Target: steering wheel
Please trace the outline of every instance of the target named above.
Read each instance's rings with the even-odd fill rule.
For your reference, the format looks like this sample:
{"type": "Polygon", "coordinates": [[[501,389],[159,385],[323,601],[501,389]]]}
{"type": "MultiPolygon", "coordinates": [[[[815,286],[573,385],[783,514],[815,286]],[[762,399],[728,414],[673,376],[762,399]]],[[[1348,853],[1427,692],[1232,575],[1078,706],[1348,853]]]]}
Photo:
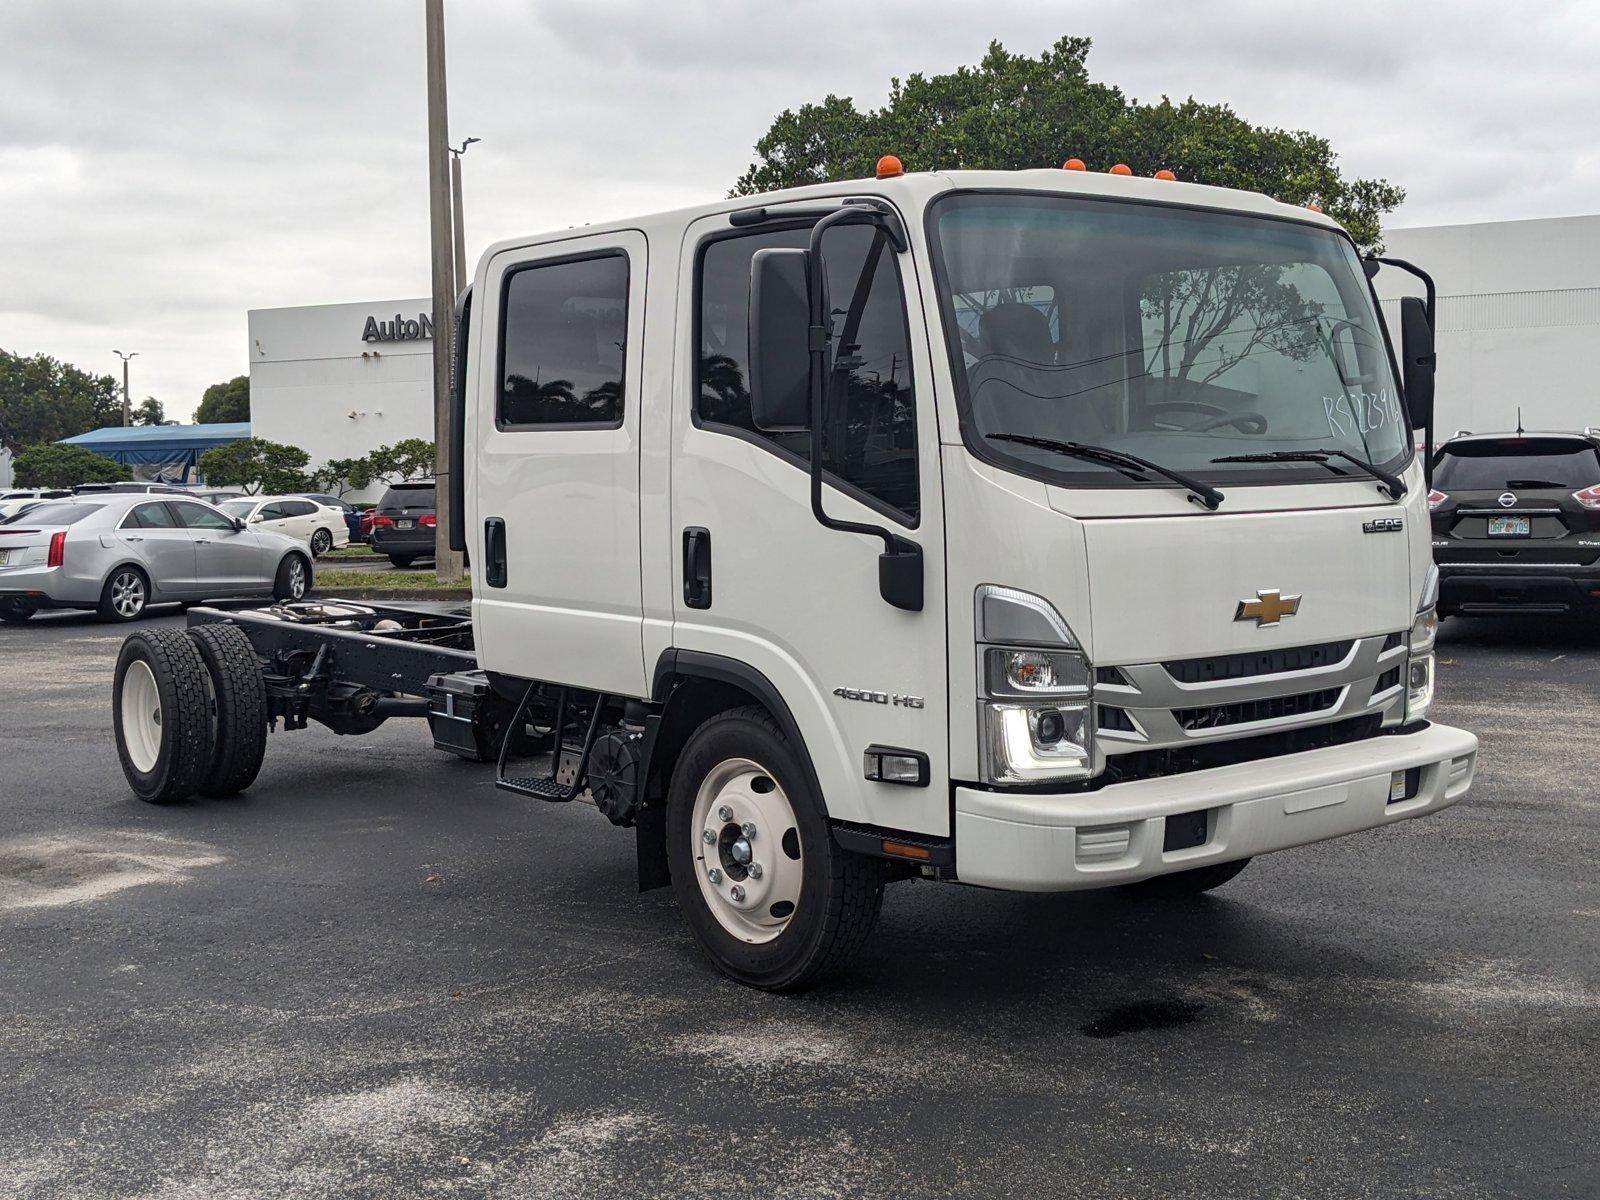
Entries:
{"type": "Polygon", "coordinates": [[[1196,424],[1180,428],[1185,432],[1206,432],[1232,425],[1249,434],[1258,435],[1267,432],[1268,422],[1264,415],[1257,412],[1233,413],[1218,406],[1194,401],[1168,401],[1147,405],[1146,410],[1152,413],[1167,411],[1196,412],[1211,418],[1196,424]]]}

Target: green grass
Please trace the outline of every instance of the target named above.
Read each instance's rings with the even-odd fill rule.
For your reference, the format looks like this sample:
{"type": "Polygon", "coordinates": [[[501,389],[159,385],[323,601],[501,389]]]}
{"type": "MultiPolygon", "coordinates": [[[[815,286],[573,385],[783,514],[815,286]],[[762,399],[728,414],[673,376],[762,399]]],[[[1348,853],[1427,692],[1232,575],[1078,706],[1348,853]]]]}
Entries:
{"type": "Polygon", "coordinates": [[[319,561],[331,559],[356,559],[360,560],[375,559],[382,557],[373,552],[370,547],[364,544],[331,549],[323,555],[319,561]]]}
{"type": "Polygon", "coordinates": [[[432,571],[413,571],[391,570],[387,571],[343,570],[335,568],[315,571],[315,587],[318,592],[329,593],[341,590],[457,590],[470,588],[469,578],[452,584],[440,581],[432,571]]]}

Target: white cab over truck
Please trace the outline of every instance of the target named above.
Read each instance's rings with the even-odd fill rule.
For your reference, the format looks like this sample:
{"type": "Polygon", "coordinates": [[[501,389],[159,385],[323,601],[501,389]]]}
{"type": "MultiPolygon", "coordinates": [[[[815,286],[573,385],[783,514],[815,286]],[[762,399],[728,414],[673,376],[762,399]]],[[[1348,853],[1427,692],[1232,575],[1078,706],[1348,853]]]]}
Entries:
{"type": "Polygon", "coordinates": [[[135,790],[151,800],[248,785],[269,719],[361,732],[394,715],[428,715],[440,746],[496,763],[503,788],[547,800],[591,799],[612,822],[636,828],[641,886],[671,884],[697,941],[724,973],[759,988],[795,988],[845,961],[868,936],[886,883],[913,877],[1037,892],[1128,885],[1174,895],[1216,887],[1258,855],[1439,811],[1469,789],[1477,745],[1472,734],[1430,722],[1437,576],[1431,561],[1423,463],[1412,446],[1432,407],[1431,307],[1407,300],[1402,348],[1391,347],[1369,280],[1378,268],[1331,219],[1251,193],[1110,174],[1040,171],[911,174],[832,184],[505,242],[488,249],[459,308],[452,538],[472,562],[471,616],[418,606],[310,605],[193,611],[190,634],[135,634],[124,651],[115,709],[124,764],[135,790]]]}

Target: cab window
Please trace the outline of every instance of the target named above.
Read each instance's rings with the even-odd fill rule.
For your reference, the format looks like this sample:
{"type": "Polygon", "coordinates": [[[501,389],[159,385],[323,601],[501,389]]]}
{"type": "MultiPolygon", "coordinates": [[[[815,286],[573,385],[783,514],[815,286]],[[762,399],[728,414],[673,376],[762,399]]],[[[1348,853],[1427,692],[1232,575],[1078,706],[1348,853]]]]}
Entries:
{"type": "Polygon", "coordinates": [[[598,255],[530,264],[510,270],[503,285],[497,423],[501,430],[559,427],[615,427],[621,424],[628,315],[629,264],[625,252],[609,251],[598,255]]]}
{"type": "MultiPolygon", "coordinates": [[[[841,485],[906,523],[914,525],[919,515],[915,392],[910,365],[908,333],[896,255],[885,234],[871,224],[837,226],[824,236],[833,325],[834,368],[823,466],[841,485]]],[[[806,247],[810,229],[795,227],[714,239],[702,245],[696,277],[698,340],[695,389],[697,421],[704,427],[752,439],[804,467],[809,464],[810,432],[766,433],[752,423],[748,385],[748,331],[751,261],[756,251],[771,247],[806,247]]]]}

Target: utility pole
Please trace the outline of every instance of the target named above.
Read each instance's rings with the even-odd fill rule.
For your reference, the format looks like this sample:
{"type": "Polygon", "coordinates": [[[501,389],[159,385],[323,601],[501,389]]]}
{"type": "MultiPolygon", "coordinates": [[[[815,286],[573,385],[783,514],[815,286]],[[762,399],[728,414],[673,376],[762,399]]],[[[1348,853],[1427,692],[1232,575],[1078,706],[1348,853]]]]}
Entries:
{"type": "Polygon", "coordinates": [[[436,577],[442,581],[459,581],[463,576],[462,555],[449,549],[449,528],[454,518],[451,497],[451,467],[449,445],[451,376],[454,310],[450,187],[447,172],[448,139],[443,0],[425,0],[426,54],[428,109],[428,165],[432,270],[434,419],[436,502],[436,577]]]}
{"type": "Polygon", "coordinates": [[[122,390],[122,427],[128,427],[131,423],[131,410],[129,388],[129,370],[128,363],[131,358],[137,356],[138,352],[133,352],[125,354],[119,350],[112,351],[122,360],[123,371],[122,390]]]}
{"type": "Polygon", "coordinates": [[[469,146],[482,140],[475,137],[469,137],[458,147],[450,147],[454,248],[454,295],[458,297],[460,293],[469,283],[465,254],[464,219],[462,188],[461,159],[469,146]]]}

